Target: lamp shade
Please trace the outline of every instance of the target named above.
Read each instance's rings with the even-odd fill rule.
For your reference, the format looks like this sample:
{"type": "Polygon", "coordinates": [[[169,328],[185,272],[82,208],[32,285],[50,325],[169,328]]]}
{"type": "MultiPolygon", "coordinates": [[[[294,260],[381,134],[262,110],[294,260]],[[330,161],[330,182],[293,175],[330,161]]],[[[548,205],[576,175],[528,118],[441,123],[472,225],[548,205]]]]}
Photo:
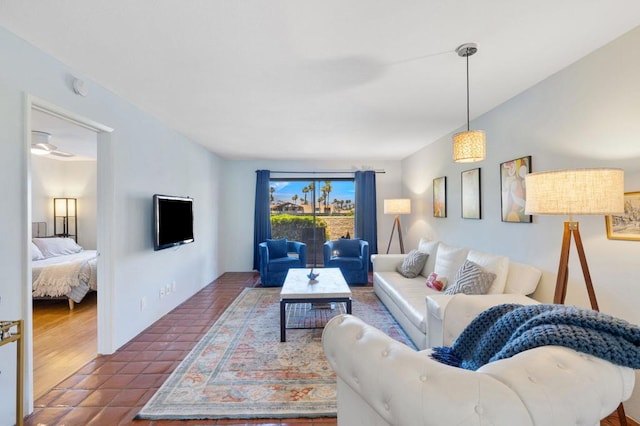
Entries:
{"type": "Polygon", "coordinates": [[[60,216],[74,216],[76,211],[76,198],[54,198],[55,215],[60,216]]]}
{"type": "Polygon", "coordinates": [[[597,168],[593,169],[581,169],[563,170],[531,173],[525,176],[526,196],[525,213],[535,215],[599,215],[622,214],[624,210],[624,173],[622,169],[614,169],[597,168]]]}
{"type": "Polygon", "coordinates": [[[468,131],[460,132],[453,135],[453,160],[456,162],[474,162],[484,160],[486,147],[486,136],[484,131],[480,130],[470,130],[468,131]]]}
{"type": "Polygon", "coordinates": [[[54,201],[55,206],[56,214],[60,216],[67,216],[67,199],[65,198],[55,198],[54,201]]]}
{"type": "Polygon", "coordinates": [[[397,215],[402,214],[411,214],[411,199],[384,199],[384,214],[395,214],[397,215]]]}

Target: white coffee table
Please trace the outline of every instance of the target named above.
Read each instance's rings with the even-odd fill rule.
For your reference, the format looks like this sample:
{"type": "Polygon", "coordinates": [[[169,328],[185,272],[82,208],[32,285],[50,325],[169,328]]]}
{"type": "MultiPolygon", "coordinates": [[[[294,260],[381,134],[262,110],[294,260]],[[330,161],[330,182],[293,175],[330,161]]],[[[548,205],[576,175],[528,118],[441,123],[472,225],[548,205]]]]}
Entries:
{"type": "Polygon", "coordinates": [[[281,290],[280,297],[280,312],[281,342],[286,342],[286,305],[297,303],[345,303],[347,313],[351,314],[352,310],[352,293],[343,276],[339,268],[325,268],[321,269],[315,268],[314,272],[319,274],[315,280],[311,281],[307,276],[310,272],[310,268],[291,268],[288,272],[281,290]]]}

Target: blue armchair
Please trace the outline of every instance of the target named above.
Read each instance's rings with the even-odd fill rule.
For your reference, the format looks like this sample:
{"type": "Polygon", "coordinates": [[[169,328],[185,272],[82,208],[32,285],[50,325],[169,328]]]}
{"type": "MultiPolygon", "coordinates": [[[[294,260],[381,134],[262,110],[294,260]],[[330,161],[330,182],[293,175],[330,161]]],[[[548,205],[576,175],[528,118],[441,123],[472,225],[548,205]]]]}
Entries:
{"type": "Polygon", "coordinates": [[[323,248],[324,265],[326,268],[335,267],[339,267],[344,277],[348,284],[368,284],[369,250],[368,242],[357,239],[339,239],[325,242],[323,248]]]}
{"type": "Polygon", "coordinates": [[[263,286],[282,286],[289,268],[302,268],[306,267],[306,244],[301,242],[291,241],[284,239],[273,239],[259,244],[260,272],[261,281],[263,286]],[[288,253],[296,253],[298,257],[290,256],[288,253]]]}

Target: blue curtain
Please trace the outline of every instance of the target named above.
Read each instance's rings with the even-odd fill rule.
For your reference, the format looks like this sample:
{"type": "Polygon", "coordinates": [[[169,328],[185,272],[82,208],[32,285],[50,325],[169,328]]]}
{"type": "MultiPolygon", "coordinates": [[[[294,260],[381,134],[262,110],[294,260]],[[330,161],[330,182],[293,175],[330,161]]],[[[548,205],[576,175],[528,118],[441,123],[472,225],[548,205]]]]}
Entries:
{"type": "MultiPolygon", "coordinates": [[[[355,202],[356,206],[355,219],[355,237],[363,239],[369,243],[369,254],[378,254],[377,241],[377,226],[376,203],[376,190],[375,171],[359,171],[355,173],[355,202]]],[[[369,263],[369,270],[373,269],[371,263],[369,263]]]]}
{"type": "Polygon", "coordinates": [[[270,178],[270,170],[256,170],[256,177],[255,209],[254,218],[254,242],[253,265],[253,270],[259,270],[259,255],[258,244],[271,237],[270,206],[270,194],[269,190],[270,178]]]}

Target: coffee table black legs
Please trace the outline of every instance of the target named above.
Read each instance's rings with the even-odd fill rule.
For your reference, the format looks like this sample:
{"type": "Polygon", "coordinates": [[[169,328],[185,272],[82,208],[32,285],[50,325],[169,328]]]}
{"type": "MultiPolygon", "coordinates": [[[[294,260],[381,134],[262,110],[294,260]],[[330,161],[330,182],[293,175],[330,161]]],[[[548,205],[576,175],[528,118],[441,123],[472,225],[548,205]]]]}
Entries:
{"type": "Polygon", "coordinates": [[[324,298],[318,299],[302,298],[304,299],[280,299],[280,342],[286,342],[286,303],[328,303],[333,302],[346,304],[346,312],[351,315],[352,311],[352,302],[351,298],[336,298],[328,299],[324,298]]]}
{"type": "Polygon", "coordinates": [[[285,343],[286,339],[286,322],[285,311],[286,303],[283,299],[280,302],[280,341],[285,343]]]}

